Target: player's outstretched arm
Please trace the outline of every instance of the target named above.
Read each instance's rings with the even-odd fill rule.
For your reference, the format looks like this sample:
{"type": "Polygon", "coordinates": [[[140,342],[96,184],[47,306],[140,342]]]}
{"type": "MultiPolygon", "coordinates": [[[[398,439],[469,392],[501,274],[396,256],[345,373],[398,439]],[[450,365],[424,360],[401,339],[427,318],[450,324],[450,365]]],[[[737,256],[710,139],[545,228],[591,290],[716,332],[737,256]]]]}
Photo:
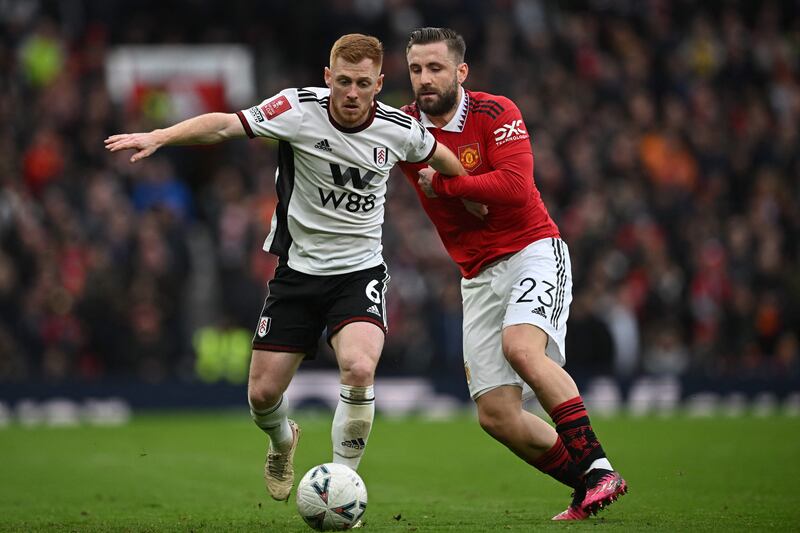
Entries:
{"type": "MultiPolygon", "coordinates": [[[[445,146],[441,143],[438,143],[433,153],[427,162],[433,169],[446,176],[465,176],[467,173],[456,156],[445,146]]],[[[431,179],[422,171],[420,171],[420,178],[418,183],[424,194],[430,198],[437,197],[431,186],[431,179]]]]}
{"type": "Polygon", "coordinates": [[[468,172],[464,169],[459,160],[444,144],[438,143],[436,148],[428,163],[432,167],[441,174],[447,176],[466,176],[468,172]]]}
{"type": "Polygon", "coordinates": [[[432,175],[430,187],[436,195],[444,197],[459,197],[490,205],[503,205],[515,207],[524,205],[530,198],[533,188],[533,157],[531,151],[526,151],[510,155],[496,161],[492,162],[494,169],[483,174],[478,174],[467,177],[455,177],[447,179],[440,175],[432,175]]]}
{"type": "Polygon", "coordinates": [[[112,152],[130,149],[137,150],[130,159],[132,163],[149,156],[162,146],[171,145],[214,144],[231,138],[242,137],[247,134],[236,114],[220,113],[208,113],[191,118],[164,129],[157,129],[150,132],[111,135],[105,141],[106,149],[112,152]]]}
{"type": "MultiPolygon", "coordinates": [[[[435,174],[435,170],[431,167],[427,167],[418,171],[418,185],[425,195],[430,198],[435,198],[437,196],[433,189],[432,180],[435,174]]],[[[484,204],[477,202],[470,201],[465,198],[460,198],[466,210],[473,215],[483,220],[488,213],[488,207],[484,204]]]]}

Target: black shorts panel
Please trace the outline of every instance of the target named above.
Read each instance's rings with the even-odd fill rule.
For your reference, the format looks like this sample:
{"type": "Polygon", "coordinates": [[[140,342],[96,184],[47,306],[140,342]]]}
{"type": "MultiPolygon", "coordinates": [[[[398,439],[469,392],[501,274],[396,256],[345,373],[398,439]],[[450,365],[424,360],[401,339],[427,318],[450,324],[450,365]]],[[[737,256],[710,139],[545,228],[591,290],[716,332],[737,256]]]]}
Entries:
{"type": "Polygon", "coordinates": [[[253,349],[302,353],[312,360],[315,356],[319,338],[324,329],[328,329],[327,340],[346,324],[359,321],[372,323],[387,332],[385,294],[389,277],[384,264],[372,268],[345,274],[328,276],[316,276],[297,272],[284,265],[278,266],[274,277],[268,284],[268,294],[253,337],[253,349]]]}
{"type": "Polygon", "coordinates": [[[337,290],[326,318],[327,334],[327,340],[330,345],[330,338],[347,324],[354,322],[365,322],[372,323],[379,327],[385,334],[388,330],[385,295],[390,277],[384,264],[373,268],[345,275],[347,278],[337,290]]]}

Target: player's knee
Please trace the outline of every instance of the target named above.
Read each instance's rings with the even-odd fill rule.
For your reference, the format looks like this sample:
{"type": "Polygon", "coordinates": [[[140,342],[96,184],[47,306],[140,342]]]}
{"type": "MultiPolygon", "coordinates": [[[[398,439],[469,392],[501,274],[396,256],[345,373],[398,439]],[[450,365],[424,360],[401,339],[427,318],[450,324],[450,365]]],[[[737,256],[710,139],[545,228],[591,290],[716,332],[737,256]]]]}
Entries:
{"type": "Polygon", "coordinates": [[[348,384],[358,386],[364,386],[372,384],[374,380],[375,366],[371,358],[365,357],[353,357],[343,360],[340,368],[341,372],[342,382],[348,384]]]}
{"type": "Polygon", "coordinates": [[[479,423],[483,430],[498,441],[506,443],[509,439],[509,432],[511,428],[506,414],[501,409],[493,407],[481,408],[478,413],[479,423]]]}
{"type": "Polygon", "coordinates": [[[479,418],[479,422],[483,430],[488,434],[501,443],[505,443],[510,441],[510,428],[503,423],[502,418],[499,418],[484,416],[479,418]]]}
{"type": "Polygon", "coordinates": [[[536,381],[540,379],[541,369],[541,360],[546,357],[544,352],[528,346],[522,345],[509,345],[504,347],[504,353],[507,360],[511,366],[517,373],[528,381],[529,379],[536,381]]]}
{"type": "Polygon", "coordinates": [[[266,409],[276,404],[280,399],[285,390],[277,383],[264,380],[255,381],[251,379],[248,385],[248,399],[250,404],[257,409],[266,409]]]}
{"type": "Polygon", "coordinates": [[[532,351],[529,347],[522,345],[506,345],[504,348],[504,354],[507,360],[512,367],[512,368],[516,369],[530,365],[534,355],[532,351]]]}

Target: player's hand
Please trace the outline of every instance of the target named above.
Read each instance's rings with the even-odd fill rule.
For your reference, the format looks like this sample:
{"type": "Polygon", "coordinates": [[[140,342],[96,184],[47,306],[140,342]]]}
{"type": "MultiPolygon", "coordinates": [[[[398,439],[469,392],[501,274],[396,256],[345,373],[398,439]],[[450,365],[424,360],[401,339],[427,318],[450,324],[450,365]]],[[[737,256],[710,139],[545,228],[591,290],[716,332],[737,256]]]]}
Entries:
{"type": "Polygon", "coordinates": [[[464,206],[469,213],[477,217],[482,220],[488,215],[488,208],[486,205],[476,202],[464,199],[461,200],[464,206]]]}
{"type": "Polygon", "coordinates": [[[425,195],[429,198],[436,198],[437,196],[433,189],[432,184],[432,178],[435,172],[434,168],[428,167],[423,169],[418,172],[418,184],[421,189],[425,195]]]}
{"type": "Polygon", "coordinates": [[[106,149],[112,152],[129,149],[137,150],[131,157],[129,162],[133,163],[149,156],[157,150],[161,145],[155,132],[143,133],[119,134],[110,136],[104,140],[106,149]]]}

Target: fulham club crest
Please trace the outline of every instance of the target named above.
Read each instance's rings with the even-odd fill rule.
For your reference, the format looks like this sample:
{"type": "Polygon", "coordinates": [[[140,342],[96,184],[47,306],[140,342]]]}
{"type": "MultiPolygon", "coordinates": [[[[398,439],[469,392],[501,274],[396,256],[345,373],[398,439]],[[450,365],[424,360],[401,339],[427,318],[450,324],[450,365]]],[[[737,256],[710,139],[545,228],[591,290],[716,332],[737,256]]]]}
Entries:
{"type": "Polygon", "coordinates": [[[271,323],[271,317],[262,316],[259,321],[257,332],[258,337],[262,338],[266,336],[270,329],[271,323]]]}
{"type": "Polygon", "coordinates": [[[388,157],[388,150],[386,146],[378,146],[373,149],[373,156],[375,164],[380,167],[384,167],[387,163],[388,157]]]}

